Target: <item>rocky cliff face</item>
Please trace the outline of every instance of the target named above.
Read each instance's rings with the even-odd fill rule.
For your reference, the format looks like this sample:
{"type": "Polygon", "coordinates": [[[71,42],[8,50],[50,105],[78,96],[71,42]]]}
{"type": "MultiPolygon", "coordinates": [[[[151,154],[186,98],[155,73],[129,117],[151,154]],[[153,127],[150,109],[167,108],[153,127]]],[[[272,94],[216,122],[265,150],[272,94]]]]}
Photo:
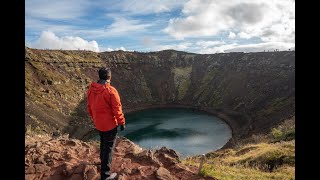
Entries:
{"type": "Polygon", "coordinates": [[[86,110],[86,91],[90,82],[98,80],[97,71],[102,66],[110,66],[113,74],[112,83],[119,91],[125,112],[159,106],[180,106],[189,107],[210,112],[219,116],[228,122],[233,130],[234,138],[246,137],[253,133],[263,132],[283,120],[295,114],[295,51],[246,53],[195,54],[170,50],[147,53],[117,51],[98,53],[82,51],[39,50],[26,48],[25,66],[26,82],[26,129],[49,132],[58,131],[64,131],[75,137],[80,138],[93,127],[86,110]]]}

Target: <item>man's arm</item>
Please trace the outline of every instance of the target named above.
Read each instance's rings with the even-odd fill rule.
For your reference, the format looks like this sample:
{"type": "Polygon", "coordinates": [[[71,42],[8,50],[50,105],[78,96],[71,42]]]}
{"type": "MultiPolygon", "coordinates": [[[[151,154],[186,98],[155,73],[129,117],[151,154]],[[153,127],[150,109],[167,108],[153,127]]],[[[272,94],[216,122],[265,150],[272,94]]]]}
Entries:
{"type": "Polygon", "coordinates": [[[111,104],[113,113],[118,123],[118,125],[123,125],[125,124],[125,120],[124,115],[122,111],[122,105],[120,99],[120,97],[118,91],[114,88],[112,88],[111,91],[110,95],[111,97],[111,104]]]}
{"type": "Polygon", "coordinates": [[[87,110],[91,118],[93,119],[93,116],[90,103],[89,102],[90,91],[88,91],[87,96],[87,110]]]}

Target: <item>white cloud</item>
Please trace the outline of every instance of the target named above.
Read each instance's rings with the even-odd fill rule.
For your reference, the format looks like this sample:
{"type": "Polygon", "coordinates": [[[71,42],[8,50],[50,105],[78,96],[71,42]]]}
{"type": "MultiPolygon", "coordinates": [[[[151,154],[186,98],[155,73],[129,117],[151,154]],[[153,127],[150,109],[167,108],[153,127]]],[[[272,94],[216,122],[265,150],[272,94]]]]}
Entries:
{"type": "Polygon", "coordinates": [[[127,51],[132,52],[135,50],[128,50],[124,47],[120,46],[122,47],[116,48],[114,49],[109,47],[107,48],[100,47],[101,51],[99,52],[103,52],[108,51],[108,52],[122,50],[123,51],[127,51]]]}
{"type": "Polygon", "coordinates": [[[270,51],[274,51],[275,49],[282,50],[294,49],[295,45],[294,43],[274,42],[264,42],[262,43],[246,44],[240,45],[236,43],[222,45],[220,46],[209,48],[202,49],[197,53],[204,54],[220,53],[235,52],[257,52],[270,51]]]}
{"type": "Polygon", "coordinates": [[[108,15],[115,19],[115,21],[105,29],[106,33],[115,35],[118,34],[118,35],[123,34],[128,32],[132,33],[133,32],[139,32],[143,31],[148,27],[152,25],[150,24],[141,24],[139,20],[127,19],[126,18],[115,15],[108,15]]]}
{"type": "Polygon", "coordinates": [[[109,52],[114,51],[114,49],[109,47],[105,48],[107,47],[104,47],[100,46],[100,48],[99,46],[100,52],[107,52],[105,51],[109,52]]]}
{"type": "Polygon", "coordinates": [[[30,47],[34,48],[43,49],[54,49],[75,50],[79,50],[77,49],[84,50],[89,50],[97,52],[99,52],[99,47],[97,42],[95,41],[88,41],[83,39],[79,37],[68,36],[60,37],[56,36],[53,32],[47,31],[43,31],[40,36],[39,39],[32,43],[30,43],[30,47]]]}
{"type": "Polygon", "coordinates": [[[225,44],[225,42],[223,41],[200,41],[196,42],[196,45],[201,46],[199,47],[205,48],[217,45],[225,44]]]}
{"type": "Polygon", "coordinates": [[[124,0],[122,1],[117,2],[119,3],[111,2],[107,2],[106,6],[110,9],[114,9],[129,13],[130,14],[145,14],[162,13],[171,11],[177,8],[182,6],[188,0],[154,0],[150,1],[140,0],[124,0]]]}
{"type": "Polygon", "coordinates": [[[123,47],[118,48],[114,49],[117,51],[118,50],[126,51],[127,50],[123,47]]]}
{"type": "Polygon", "coordinates": [[[249,34],[244,32],[240,32],[239,34],[238,32],[238,36],[243,39],[249,39],[253,36],[249,34]]]}
{"type": "Polygon", "coordinates": [[[163,31],[178,39],[183,39],[186,37],[194,37],[216,35],[221,31],[227,29],[231,26],[231,21],[226,18],[221,11],[222,5],[224,1],[214,2],[216,1],[206,0],[201,1],[197,0],[191,0],[185,4],[182,11],[183,15],[182,17],[174,18],[170,19],[168,26],[163,31]]]}
{"type": "Polygon", "coordinates": [[[262,19],[263,21],[264,12],[267,10],[266,5],[261,2],[255,3],[242,1],[241,3],[237,3],[233,5],[225,7],[227,8],[223,10],[223,13],[229,16],[234,20],[237,22],[235,23],[242,25],[242,24],[246,24],[246,25],[259,23],[262,19]]]}
{"type": "Polygon", "coordinates": [[[125,35],[132,35],[138,33],[144,32],[148,26],[153,26],[150,24],[141,24],[139,20],[127,19],[122,17],[116,16],[111,16],[116,20],[110,25],[104,28],[103,27],[99,28],[94,28],[80,27],[68,25],[54,24],[49,23],[49,22],[36,19],[26,18],[26,32],[46,31],[50,31],[59,34],[68,35],[72,34],[72,36],[79,36],[92,39],[102,39],[108,37],[113,37],[125,35]]]}
{"type": "Polygon", "coordinates": [[[230,31],[228,37],[228,38],[232,39],[235,39],[236,38],[236,34],[230,31]]]}
{"type": "Polygon", "coordinates": [[[196,38],[208,36],[215,36],[226,31],[231,31],[240,32],[240,38],[260,37],[264,41],[273,41],[294,42],[295,28],[295,2],[290,0],[269,1],[259,0],[241,0],[243,1],[235,0],[221,1],[205,0],[191,0],[185,4],[182,10],[182,16],[170,19],[168,25],[163,31],[179,40],[189,37],[196,37],[196,38]]]}
{"type": "Polygon", "coordinates": [[[160,45],[156,47],[155,48],[156,51],[167,50],[167,49],[182,50],[180,51],[186,50],[193,44],[189,42],[184,42],[182,43],[176,44],[164,45],[160,45]]]}
{"type": "Polygon", "coordinates": [[[107,48],[101,52],[106,51],[110,51],[108,52],[113,51],[115,51],[111,48],[107,48]]]}

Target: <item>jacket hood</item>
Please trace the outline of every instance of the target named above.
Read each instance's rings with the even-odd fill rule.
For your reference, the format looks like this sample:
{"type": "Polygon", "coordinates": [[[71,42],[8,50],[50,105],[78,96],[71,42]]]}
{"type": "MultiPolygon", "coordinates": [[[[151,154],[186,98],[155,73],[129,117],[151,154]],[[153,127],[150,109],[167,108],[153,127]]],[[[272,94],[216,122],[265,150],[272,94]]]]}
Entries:
{"type": "Polygon", "coordinates": [[[101,84],[94,82],[93,81],[90,85],[90,88],[91,92],[96,93],[102,93],[106,88],[106,84],[101,84]]]}

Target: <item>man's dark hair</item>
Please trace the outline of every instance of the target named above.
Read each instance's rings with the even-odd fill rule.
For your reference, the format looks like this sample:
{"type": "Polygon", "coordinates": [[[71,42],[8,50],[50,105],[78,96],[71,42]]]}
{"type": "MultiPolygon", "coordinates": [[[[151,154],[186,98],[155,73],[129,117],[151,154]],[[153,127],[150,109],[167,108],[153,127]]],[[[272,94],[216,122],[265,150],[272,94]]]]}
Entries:
{"type": "Polygon", "coordinates": [[[106,80],[110,79],[111,75],[111,69],[106,67],[107,68],[104,67],[102,68],[100,68],[98,72],[100,80],[101,79],[106,80]]]}

